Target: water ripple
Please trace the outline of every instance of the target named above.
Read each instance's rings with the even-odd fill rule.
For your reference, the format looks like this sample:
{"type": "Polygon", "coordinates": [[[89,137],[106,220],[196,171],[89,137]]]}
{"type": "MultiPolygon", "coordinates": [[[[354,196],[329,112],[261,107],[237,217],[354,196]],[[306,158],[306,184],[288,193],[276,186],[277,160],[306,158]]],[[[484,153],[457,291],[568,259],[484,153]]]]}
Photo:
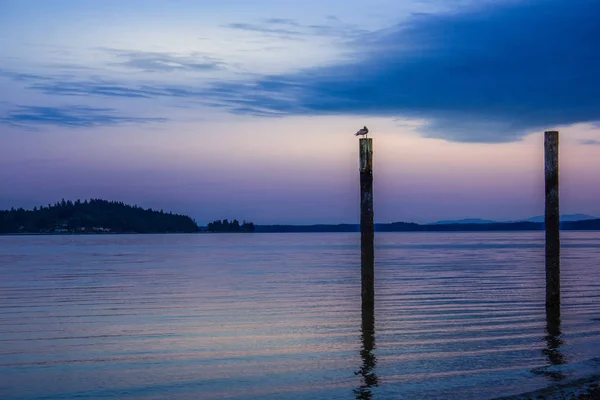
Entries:
{"type": "Polygon", "coordinates": [[[561,271],[563,308],[559,319],[545,313],[543,233],[381,233],[376,236],[376,302],[373,325],[369,330],[360,306],[360,239],[357,234],[137,235],[0,237],[0,398],[5,399],[256,399],[489,399],[521,393],[599,372],[600,347],[600,232],[564,232],[561,271]]]}

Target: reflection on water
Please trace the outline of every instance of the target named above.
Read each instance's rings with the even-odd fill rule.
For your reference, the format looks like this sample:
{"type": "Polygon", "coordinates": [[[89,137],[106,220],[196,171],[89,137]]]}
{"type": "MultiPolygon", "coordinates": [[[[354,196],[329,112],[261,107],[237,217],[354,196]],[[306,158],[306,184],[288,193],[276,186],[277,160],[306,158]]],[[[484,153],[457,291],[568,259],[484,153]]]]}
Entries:
{"type": "Polygon", "coordinates": [[[374,309],[373,302],[363,302],[362,309],[361,335],[362,347],[360,352],[362,363],[360,370],[354,373],[357,375],[361,375],[362,379],[361,386],[354,390],[357,400],[365,400],[372,399],[372,393],[371,388],[378,386],[378,378],[374,370],[377,360],[372,351],[375,347],[375,328],[374,309]]]}
{"type": "MultiPolygon", "coordinates": [[[[562,315],[545,314],[544,232],[513,232],[509,233],[382,233],[376,236],[377,270],[375,285],[377,305],[361,309],[360,236],[356,234],[290,234],[22,236],[0,236],[0,400],[118,399],[123,400],[280,400],[331,400],[366,399],[441,400],[490,399],[545,387],[553,377],[532,370],[561,371],[570,379],[581,373],[580,364],[600,356],[600,232],[565,232],[562,244],[562,315]]],[[[600,369],[591,363],[590,374],[600,369]]]]}
{"type": "MultiPolygon", "coordinates": [[[[561,338],[561,326],[560,307],[547,306],[546,309],[546,334],[545,338],[546,344],[546,348],[542,352],[549,362],[550,366],[554,366],[561,365],[566,363],[565,357],[559,348],[565,344],[561,338]]],[[[541,373],[547,376],[554,381],[562,380],[566,378],[565,374],[559,371],[553,371],[543,370],[541,373]]]]}

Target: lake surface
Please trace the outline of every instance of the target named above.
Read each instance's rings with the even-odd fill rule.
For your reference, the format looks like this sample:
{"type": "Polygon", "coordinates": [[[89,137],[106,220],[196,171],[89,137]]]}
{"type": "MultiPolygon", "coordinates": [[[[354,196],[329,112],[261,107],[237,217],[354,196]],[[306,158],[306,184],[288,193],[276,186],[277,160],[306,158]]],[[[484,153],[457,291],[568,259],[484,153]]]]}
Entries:
{"type": "Polygon", "coordinates": [[[376,299],[374,332],[361,333],[360,268],[360,234],[249,234],[25,236],[0,236],[0,399],[488,399],[516,394],[600,373],[600,232],[562,232],[562,266],[563,303],[561,317],[545,315],[544,232],[509,233],[381,233],[376,235],[376,299]]]}

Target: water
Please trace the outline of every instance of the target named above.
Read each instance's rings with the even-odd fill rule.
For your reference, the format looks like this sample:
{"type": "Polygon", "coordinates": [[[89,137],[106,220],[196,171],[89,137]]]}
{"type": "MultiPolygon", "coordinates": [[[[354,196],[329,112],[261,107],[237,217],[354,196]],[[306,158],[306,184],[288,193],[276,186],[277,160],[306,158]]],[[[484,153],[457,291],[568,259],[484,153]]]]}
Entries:
{"type": "Polygon", "coordinates": [[[383,233],[376,236],[376,299],[374,335],[368,328],[361,336],[360,269],[359,234],[241,234],[62,236],[0,236],[0,398],[5,399],[413,399],[489,399],[536,389],[600,372],[600,232],[563,232],[562,257],[563,305],[561,319],[545,315],[543,232],[511,233],[383,233]]]}

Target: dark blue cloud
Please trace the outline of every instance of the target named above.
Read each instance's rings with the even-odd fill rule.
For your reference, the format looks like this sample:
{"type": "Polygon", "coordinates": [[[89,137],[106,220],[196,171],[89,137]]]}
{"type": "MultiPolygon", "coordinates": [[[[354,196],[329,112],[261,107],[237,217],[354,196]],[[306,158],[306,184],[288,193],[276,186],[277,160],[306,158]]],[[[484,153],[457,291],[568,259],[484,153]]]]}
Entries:
{"type": "MultiPolygon", "coordinates": [[[[47,77],[0,71],[0,75],[27,82],[28,88],[52,95],[138,98],[177,97],[216,107],[227,107],[233,113],[266,116],[299,115],[340,115],[381,116],[422,119],[429,123],[422,128],[423,135],[467,142],[504,142],[518,140],[527,132],[575,123],[600,121],[600,25],[596,20],[600,12],[600,0],[555,0],[513,1],[502,4],[487,3],[478,7],[440,15],[420,14],[397,26],[366,34],[362,31],[349,32],[348,26],[342,29],[302,25],[294,20],[272,18],[255,25],[260,28],[289,30],[298,34],[346,31],[350,55],[346,60],[327,67],[312,68],[288,74],[242,78],[235,82],[217,82],[209,86],[180,86],[157,83],[142,85],[95,78],[85,80],[61,76],[47,77]]],[[[198,55],[188,59],[164,53],[147,53],[105,49],[112,52],[127,67],[159,71],[164,66],[169,70],[177,61],[183,68],[200,70],[219,66],[219,61],[198,55]]]]}
{"type": "Polygon", "coordinates": [[[503,142],[517,140],[527,131],[560,125],[600,120],[600,22],[600,0],[538,0],[486,5],[452,14],[435,15],[421,14],[398,26],[362,36],[352,41],[353,60],[324,68],[315,68],[283,76],[266,76],[254,82],[215,84],[206,94],[230,103],[233,110],[252,113],[253,109],[305,115],[324,114],[379,116],[395,116],[426,119],[430,123],[423,129],[424,135],[468,142],[503,142]]]}
{"type": "Polygon", "coordinates": [[[168,120],[161,118],[142,118],[118,115],[117,110],[106,108],[95,108],[79,106],[51,107],[29,106],[21,106],[18,109],[11,111],[5,116],[0,116],[0,124],[4,124],[22,127],[28,127],[34,125],[53,125],[67,127],[90,127],[136,123],[164,122],[168,120]]]}

